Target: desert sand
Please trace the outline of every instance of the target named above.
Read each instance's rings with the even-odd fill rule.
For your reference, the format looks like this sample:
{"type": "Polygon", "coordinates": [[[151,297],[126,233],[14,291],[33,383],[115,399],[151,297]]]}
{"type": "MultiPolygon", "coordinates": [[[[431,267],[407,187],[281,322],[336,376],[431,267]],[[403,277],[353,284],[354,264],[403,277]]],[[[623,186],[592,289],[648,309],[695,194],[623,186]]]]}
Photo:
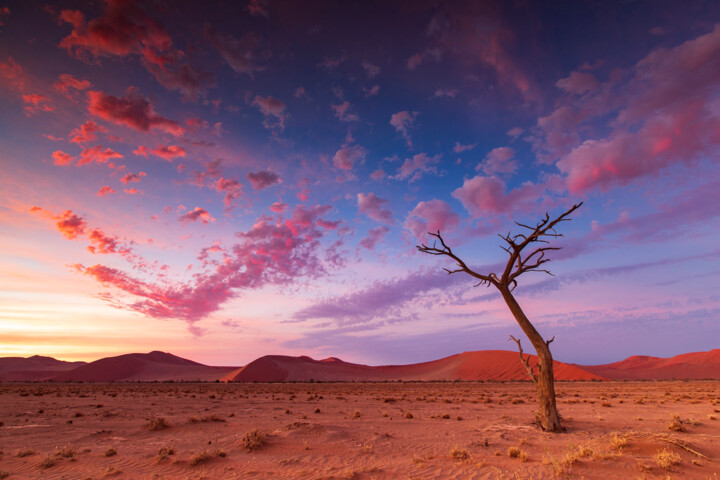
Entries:
{"type": "Polygon", "coordinates": [[[558,382],[558,404],[567,432],[560,434],[543,433],[534,423],[534,390],[529,382],[317,383],[226,383],[0,384],[0,477],[12,479],[392,479],[690,479],[717,480],[720,474],[720,381],[661,382],[596,382],[558,382]]]}

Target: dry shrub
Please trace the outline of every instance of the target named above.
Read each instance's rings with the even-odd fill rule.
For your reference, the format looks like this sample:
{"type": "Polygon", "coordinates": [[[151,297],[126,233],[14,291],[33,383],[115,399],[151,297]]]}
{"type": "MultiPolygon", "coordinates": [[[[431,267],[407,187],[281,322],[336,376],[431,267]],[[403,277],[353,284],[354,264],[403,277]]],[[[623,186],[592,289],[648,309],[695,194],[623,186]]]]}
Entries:
{"type": "Polygon", "coordinates": [[[32,455],[35,453],[33,450],[26,448],[21,448],[23,449],[18,449],[15,453],[15,457],[22,458],[32,455]]]}
{"type": "Polygon", "coordinates": [[[256,428],[246,433],[243,437],[241,442],[243,447],[250,452],[251,452],[259,448],[265,444],[266,434],[256,428]]]}
{"type": "Polygon", "coordinates": [[[175,451],[174,447],[161,447],[158,451],[157,455],[158,459],[156,460],[160,461],[171,455],[175,455],[175,451]]]}
{"type": "Polygon", "coordinates": [[[44,469],[50,468],[50,467],[54,466],[56,462],[55,458],[51,455],[48,455],[42,459],[40,463],[40,467],[44,469]]]}
{"type": "Polygon", "coordinates": [[[667,449],[662,449],[664,450],[658,452],[654,457],[655,461],[662,469],[669,470],[674,466],[679,464],[681,462],[681,458],[678,454],[667,449]]]}
{"type": "Polygon", "coordinates": [[[674,415],[671,421],[667,426],[668,430],[679,432],[685,432],[686,428],[684,423],[680,418],[678,415],[674,415]]]}
{"type": "Polygon", "coordinates": [[[610,443],[613,448],[617,450],[621,450],[623,447],[627,445],[627,437],[625,436],[619,435],[616,433],[611,433],[610,438],[610,443]]]}
{"type": "Polygon", "coordinates": [[[519,455],[521,451],[518,447],[512,446],[507,449],[507,456],[513,458],[517,458],[519,455]]]}
{"type": "Polygon", "coordinates": [[[10,476],[10,473],[6,471],[0,471],[0,479],[4,479],[10,476]]]}
{"type": "Polygon", "coordinates": [[[150,431],[157,431],[165,429],[170,426],[164,417],[159,417],[157,418],[153,418],[149,420],[146,426],[150,431]]]}
{"type": "Polygon", "coordinates": [[[205,450],[199,452],[193,455],[190,459],[190,464],[194,466],[205,462],[213,458],[218,457],[225,458],[228,454],[224,451],[219,449],[212,452],[209,452],[205,450]]]}
{"type": "Polygon", "coordinates": [[[226,419],[223,418],[218,415],[214,414],[206,416],[200,418],[194,417],[189,418],[189,423],[198,423],[221,422],[226,422],[226,419]]]}
{"type": "Polygon", "coordinates": [[[73,448],[67,445],[63,446],[65,447],[60,448],[56,448],[55,455],[56,457],[71,458],[75,456],[77,451],[73,448]]]}
{"type": "Polygon", "coordinates": [[[117,450],[115,448],[109,447],[105,452],[105,457],[109,457],[113,456],[117,454],[117,450]]]}
{"type": "Polygon", "coordinates": [[[118,475],[122,472],[121,471],[117,466],[109,465],[106,469],[104,475],[106,477],[118,475]]]}
{"type": "Polygon", "coordinates": [[[353,414],[352,418],[355,419],[360,418],[361,416],[361,412],[356,410],[353,414]]]}
{"type": "Polygon", "coordinates": [[[462,449],[457,445],[455,445],[450,451],[450,456],[455,459],[460,460],[465,460],[469,458],[469,455],[466,449],[462,449]]]}

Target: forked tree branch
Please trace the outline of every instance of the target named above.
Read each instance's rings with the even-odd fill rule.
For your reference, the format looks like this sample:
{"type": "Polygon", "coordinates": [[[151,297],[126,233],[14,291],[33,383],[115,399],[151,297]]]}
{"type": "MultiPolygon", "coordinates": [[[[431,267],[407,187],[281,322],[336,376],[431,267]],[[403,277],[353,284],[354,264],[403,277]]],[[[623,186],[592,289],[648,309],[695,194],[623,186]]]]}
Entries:
{"type": "Polygon", "coordinates": [[[536,383],[538,382],[538,378],[529,363],[530,355],[526,357],[523,356],[523,351],[520,340],[515,338],[512,334],[508,338],[515,341],[518,346],[520,358],[522,363],[525,368],[527,373],[533,382],[536,383]]]}

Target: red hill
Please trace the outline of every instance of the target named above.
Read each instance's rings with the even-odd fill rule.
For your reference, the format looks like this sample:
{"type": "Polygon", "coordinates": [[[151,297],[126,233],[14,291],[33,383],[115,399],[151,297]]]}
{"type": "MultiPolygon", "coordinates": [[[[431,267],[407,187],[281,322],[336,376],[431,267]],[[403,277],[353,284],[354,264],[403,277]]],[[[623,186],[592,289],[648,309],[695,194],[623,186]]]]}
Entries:
{"type": "MultiPolygon", "coordinates": [[[[439,380],[488,380],[503,381],[528,379],[522,366],[517,352],[503,351],[466,352],[434,361],[416,364],[396,366],[369,366],[345,362],[336,358],[316,360],[306,356],[296,357],[274,355],[262,357],[223,377],[224,381],[248,382],[319,381],[379,381],[402,380],[428,381],[439,380]]],[[[601,380],[599,376],[575,366],[556,361],[554,365],[556,380],[601,380]]],[[[532,355],[531,364],[535,365],[538,359],[532,355]]]]}
{"type": "Polygon", "coordinates": [[[235,369],[235,367],[216,367],[208,366],[167,353],[156,351],[145,354],[136,353],[104,358],[52,377],[53,381],[109,382],[122,381],[215,381],[227,373],[235,369]]]}
{"type": "Polygon", "coordinates": [[[0,381],[39,381],[46,380],[62,372],[69,371],[86,364],[85,362],[70,362],[62,361],[49,357],[35,355],[27,358],[19,357],[6,357],[0,358],[0,381]]]}
{"type": "Polygon", "coordinates": [[[614,380],[660,380],[683,379],[720,379],[720,348],[706,352],[699,352],[684,354],[669,358],[663,358],[647,356],[632,356],[622,361],[604,365],[578,366],[583,369],[603,377],[614,380]]]}

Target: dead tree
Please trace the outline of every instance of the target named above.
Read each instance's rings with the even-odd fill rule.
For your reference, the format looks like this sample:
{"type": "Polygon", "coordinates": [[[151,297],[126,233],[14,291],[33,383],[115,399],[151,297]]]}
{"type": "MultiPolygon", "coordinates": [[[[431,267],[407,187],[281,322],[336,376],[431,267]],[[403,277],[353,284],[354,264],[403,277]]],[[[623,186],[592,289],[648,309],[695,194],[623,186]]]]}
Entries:
{"type": "Polygon", "coordinates": [[[582,201],[552,220],[547,213],[534,227],[516,222],[518,226],[527,229],[529,233],[499,235],[508,246],[500,246],[509,256],[505,269],[499,277],[496,273],[480,274],[468,267],[466,263],[457,256],[445,242],[440,233],[428,233],[437,239],[432,246],[422,245],[417,247],[419,251],[433,255],[441,255],[448,256],[456,262],[458,269],[444,269],[450,274],[464,272],[480,281],[477,285],[496,286],[517,322],[536,350],[538,358],[537,373],[529,363],[530,356],[524,357],[520,340],[510,336],[518,345],[521,361],[528,375],[535,385],[540,411],[540,424],[545,431],[558,432],[563,430],[556,405],[554,385],[553,360],[549,346],[555,338],[545,340],[529,320],[514,297],[512,292],[517,285],[517,278],[524,273],[532,271],[553,274],[542,266],[551,260],[546,257],[546,253],[561,248],[547,245],[549,239],[563,236],[554,230],[559,223],[570,220],[569,215],[581,206],[582,201]],[[535,247],[529,254],[523,256],[523,250],[535,247]]]}

